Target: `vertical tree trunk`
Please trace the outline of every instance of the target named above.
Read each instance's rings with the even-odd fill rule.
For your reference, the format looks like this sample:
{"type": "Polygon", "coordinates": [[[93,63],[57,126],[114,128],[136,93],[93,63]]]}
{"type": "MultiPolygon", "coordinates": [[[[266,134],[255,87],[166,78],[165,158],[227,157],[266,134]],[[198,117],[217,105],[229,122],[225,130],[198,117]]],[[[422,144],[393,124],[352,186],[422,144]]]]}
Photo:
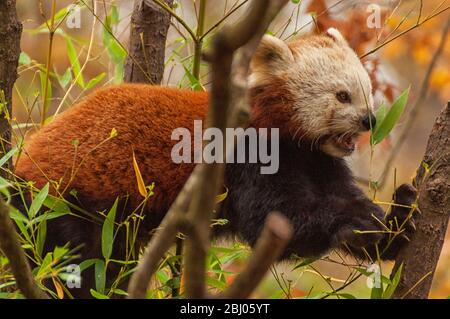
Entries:
{"type": "MultiPolygon", "coordinates": [[[[129,54],[125,63],[125,71],[124,80],[127,82],[160,84],[164,73],[164,63],[166,39],[171,17],[169,13],[156,4],[151,0],[135,0],[133,13],[131,19],[131,26],[129,48],[129,54]]],[[[172,6],[174,0],[164,0],[167,5],[172,6]]]]}
{"type": "MultiPolygon", "coordinates": [[[[6,104],[2,106],[0,117],[0,135],[1,139],[0,158],[10,149],[11,129],[8,119],[4,116],[6,112],[11,115],[12,109],[12,97],[13,87],[17,77],[17,69],[20,52],[20,41],[22,29],[22,25],[18,20],[16,12],[16,0],[0,0],[0,95],[3,92],[6,104]]],[[[3,97],[0,97],[0,103],[3,102],[3,97]]],[[[11,167],[10,160],[7,165],[11,167]]]]}
{"type": "Polygon", "coordinates": [[[396,260],[394,271],[404,262],[404,268],[399,285],[393,298],[427,298],[431,287],[433,277],[441,252],[444,241],[450,214],[450,102],[444,108],[436,121],[429,139],[424,159],[415,179],[415,184],[419,191],[418,205],[422,213],[417,220],[417,230],[411,241],[399,255],[396,260]]]}
{"type": "MultiPolygon", "coordinates": [[[[12,117],[12,99],[13,87],[17,77],[17,69],[20,52],[20,41],[22,30],[22,26],[17,17],[15,0],[0,0],[0,103],[6,103],[2,107],[0,117],[0,135],[1,139],[0,158],[10,149],[11,131],[11,124],[5,116],[7,112],[12,117]]],[[[10,261],[9,265],[16,280],[17,286],[26,298],[47,298],[46,294],[39,289],[35,282],[25,254],[18,240],[14,226],[9,216],[9,208],[0,197],[0,249],[10,261]]],[[[6,165],[10,168],[12,168],[11,160],[6,165]]],[[[6,171],[2,171],[1,175],[7,175],[6,171]]]]}

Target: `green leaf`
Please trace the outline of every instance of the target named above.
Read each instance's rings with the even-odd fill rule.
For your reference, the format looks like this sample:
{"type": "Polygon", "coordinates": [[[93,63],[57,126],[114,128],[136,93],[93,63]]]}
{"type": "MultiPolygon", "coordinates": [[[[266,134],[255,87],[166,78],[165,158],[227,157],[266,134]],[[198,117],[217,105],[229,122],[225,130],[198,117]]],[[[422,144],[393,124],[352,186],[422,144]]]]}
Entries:
{"type": "Polygon", "coordinates": [[[407,88],[401,95],[398,99],[394,102],[389,111],[384,118],[382,122],[378,123],[377,124],[371,138],[372,145],[375,145],[379,143],[388,136],[391,131],[401,116],[405,108],[409,96],[410,88],[407,88]]]}
{"type": "Polygon", "coordinates": [[[54,248],[53,255],[53,260],[58,260],[62,258],[64,256],[69,252],[69,249],[66,247],[61,247],[57,246],[54,248]]]}
{"type": "Polygon", "coordinates": [[[105,290],[106,278],[106,269],[105,262],[102,260],[97,260],[95,264],[95,284],[97,292],[99,292],[103,294],[105,290]]]}
{"type": "Polygon", "coordinates": [[[401,264],[394,275],[392,279],[392,281],[386,288],[383,294],[383,298],[386,299],[390,299],[395,291],[400,281],[401,274],[403,269],[403,263],[401,263],[401,264]]]}
{"type": "Polygon", "coordinates": [[[44,201],[48,195],[49,189],[49,183],[47,183],[39,192],[35,197],[28,211],[29,219],[33,219],[39,211],[42,206],[44,202],[44,201]]]}
{"type": "Polygon", "coordinates": [[[191,85],[191,89],[195,91],[201,91],[204,89],[199,81],[191,72],[187,67],[183,65],[186,75],[187,76],[189,80],[191,85]]]}
{"type": "MultiPolygon", "coordinates": [[[[382,123],[384,120],[386,116],[386,106],[387,105],[383,104],[378,108],[376,115],[376,123],[382,123]]],[[[374,129],[377,127],[375,126],[376,127],[372,129],[374,129]]]]}
{"type": "Polygon", "coordinates": [[[50,209],[61,216],[64,215],[72,213],[69,207],[63,199],[50,195],[48,195],[45,199],[43,203],[43,205],[50,209]]]}
{"type": "Polygon", "coordinates": [[[58,80],[62,88],[66,88],[69,83],[70,83],[72,79],[72,75],[71,70],[69,67],[62,76],[58,76],[58,80]]]}
{"type": "Polygon", "coordinates": [[[117,288],[116,288],[111,291],[115,294],[124,296],[128,296],[128,293],[125,291],[121,289],[117,288]]]}
{"type": "MultiPolygon", "coordinates": [[[[61,19],[65,17],[68,11],[71,6],[70,5],[68,6],[63,8],[56,12],[53,18],[54,20],[54,24],[57,25],[61,20],[61,19]]],[[[47,25],[51,25],[51,22],[52,18],[51,17],[46,21],[47,22],[42,24],[35,30],[45,29],[43,30],[48,30],[48,29],[47,25]]]]}
{"type": "Polygon", "coordinates": [[[103,72],[98,75],[90,80],[87,84],[86,87],[86,89],[90,89],[99,83],[106,75],[107,74],[103,72]]]}
{"type": "Polygon", "coordinates": [[[47,253],[43,259],[38,271],[37,276],[40,276],[49,272],[51,269],[50,265],[53,260],[53,253],[47,253]]]}
{"type": "Polygon", "coordinates": [[[115,84],[119,84],[123,82],[124,72],[124,61],[117,63],[115,67],[114,74],[114,82],[115,84]]]}
{"type": "Polygon", "coordinates": [[[105,25],[110,28],[114,25],[117,25],[119,21],[119,11],[117,7],[117,5],[112,5],[110,10],[106,17],[106,20],[105,25]]]}
{"type": "Polygon", "coordinates": [[[94,290],[95,289],[90,289],[90,292],[93,297],[97,299],[109,299],[109,297],[101,293],[94,290]]]}
{"type": "Polygon", "coordinates": [[[113,33],[112,26],[117,24],[119,21],[119,13],[117,7],[113,6],[110,11],[106,18],[106,22],[103,29],[102,40],[103,38],[103,45],[108,49],[108,53],[114,64],[116,64],[116,81],[118,77],[118,73],[123,72],[123,67],[123,63],[126,57],[127,53],[114,36],[113,33]],[[122,65],[122,66],[118,68],[117,65],[122,65]]]}
{"type": "Polygon", "coordinates": [[[102,231],[102,251],[103,257],[107,260],[111,256],[114,239],[114,224],[117,208],[118,203],[118,199],[116,199],[105,220],[103,224],[102,231]]]}
{"type": "Polygon", "coordinates": [[[11,199],[11,195],[9,189],[11,185],[11,183],[2,177],[0,175],[0,193],[1,193],[6,197],[7,203],[10,203],[11,199]]]}
{"type": "Polygon", "coordinates": [[[0,159],[0,167],[1,167],[13,156],[16,154],[19,148],[17,146],[13,148],[0,159]]]}
{"type": "Polygon", "coordinates": [[[19,210],[14,207],[10,207],[10,213],[9,211],[10,217],[10,218],[16,221],[20,221],[26,223],[28,222],[28,220],[25,215],[20,212],[19,210]]]}
{"type": "Polygon", "coordinates": [[[101,261],[98,259],[89,259],[85,260],[79,264],[80,270],[81,272],[93,265],[97,263],[95,262],[101,261]]]}
{"type": "MultiPolygon", "coordinates": [[[[371,299],[381,299],[383,294],[383,289],[382,284],[380,284],[380,287],[376,287],[376,285],[375,284],[371,291],[371,299]]],[[[381,279],[380,282],[381,283],[381,279]]]]}
{"type": "Polygon", "coordinates": [[[24,236],[28,243],[32,243],[32,241],[29,233],[26,227],[22,221],[18,219],[14,219],[14,220],[20,231],[20,234],[24,236]]]}
{"type": "Polygon", "coordinates": [[[39,223],[37,235],[36,244],[36,249],[39,256],[41,256],[43,251],[44,246],[47,232],[47,223],[46,218],[39,223]]]}
{"type": "Polygon", "coordinates": [[[44,214],[37,217],[30,221],[30,225],[42,222],[44,220],[50,220],[58,218],[62,216],[66,215],[66,213],[58,212],[52,212],[48,213],[48,212],[44,214]]]}
{"type": "Polygon", "coordinates": [[[124,49],[117,41],[115,38],[111,37],[111,41],[109,41],[108,51],[114,63],[122,63],[126,57],[127,53],[124,49]]]}
{"type": "Polygon", "coordinates": [[[74,75],[75,78],[77,78],[77,83],[81,88],[85,88],[85,84],[83,76],[81,73],[81,69],[77,53],[75,49],[71,39],[67,37],[66,42],[67,50],[69,58],[74,75]]]}
{"type": "MultiPolygon", "coordinates": [[[[356,270],[362,274],[367,277],[371,277],[374,273],[367,270],[367,269],[359,267],[358,267],[354,269],[356,270]]],[[[391,282],[388,277],[382,276],[381,275],[381,279],[382,283],[386,284],[390,284],[391,282]]]]}
{"type": "Polygon", "coordinates": [[[160,283],[164,283],[164,284],[170,279],[166,272],[163,270],[158,270],[155,274],[155,275],[157,279],[160,283]]]}
{"type": "Polygon", "coordinates": [[[27,65],[31,63],[31,59],[25,52],[21,52],[19,58],[19,64],[22,65],[27,65]]]}

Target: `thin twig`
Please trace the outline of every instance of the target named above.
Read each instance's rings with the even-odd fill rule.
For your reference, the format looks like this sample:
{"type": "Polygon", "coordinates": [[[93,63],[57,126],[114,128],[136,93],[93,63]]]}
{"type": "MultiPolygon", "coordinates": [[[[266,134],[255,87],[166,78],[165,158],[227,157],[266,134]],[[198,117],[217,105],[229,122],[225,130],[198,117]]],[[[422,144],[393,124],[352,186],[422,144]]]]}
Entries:
{"type": "Polygon", "coordinates": [[[443,13],[450,9],[450,6],[449,6],[435,13],[430,15],[424,19],[422,21],[418,22],[409,28],[405,30],[393,37],[385,41],[379,45],[372,49],[366,53],[360,56],[360,60],[374,53],[386,45],[401,37],[424,24],[426,22],[443,13]]]}
{"type": "MultiPolygon", "coordinates": [[[[390,153],[387,159],[380,177],[377,182],[378,182],[379,187],[382,187],[391,168],[392,164],[404,143],[416,119],[420,109],[428,94],[431,76],[444,49],[450,27],[450,19],[449,19],[443,29],[439,44],[426,71],[418,97],[416,101],[411,108],[408,119],[402,128],[397,140],[390,153]]],[[[370,181],[364,178],[358,177],[357,180],[363,183],[369,183],[370,181]]]]}
{"type": "Polygon", "coordinates": [[[95,16],[96,8],[96,2],[94,2],[93,11],[93,18],[91,30],[90,40],[87,52],[86,58],[78,73],[67,90],[66,91],[57,108],[53,116],[55,116],[59,113],[65,102],[70,93],[82,75],[87,65],[91,60],[91,53],[94,41],[95,31],[96,22],[97,20],[95,16]]]}
{"type": "Polygon", "coordinates": [[[450,146],[448,142],[450,135],[450,102],[448,102],[436,120],[428,140],[426,151],[423,159],[418,168],[414,183],[418,190],[418,207],[421,213],[415,220],[416,230],[408,245],[397,255],[392,273],[395,273],[403,264],[403,269],[398,286],[392,298],[428,298],[433,278],[442,249],[449,220],[450,204],[450,185],[447,180],[450,175],[450,146]],[[419,262],[417,258],[419,253],[421,257],[419,262]]]}
{"type": "Polygon", "coordinates": [[[25,297],[31,299],[48,299],[49,297],[39,288],[34,280],[31,270],[24,252],[19,243],[19,239],[14,226],[9,216],[9,209],[2,199],[0,202],[0,247],[5,256],[8,258],[10,267],[16,281],[17,286],[25,297]]]}

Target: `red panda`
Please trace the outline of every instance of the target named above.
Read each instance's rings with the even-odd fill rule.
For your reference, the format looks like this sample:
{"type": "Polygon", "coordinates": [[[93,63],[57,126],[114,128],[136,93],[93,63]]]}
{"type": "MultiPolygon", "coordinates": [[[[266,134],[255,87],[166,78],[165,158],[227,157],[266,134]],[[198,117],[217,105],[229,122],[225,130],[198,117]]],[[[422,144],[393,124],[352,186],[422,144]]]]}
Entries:
{"type": "MultiPolygon", "coordinates": [[[[218,213],[218,217],[228,219],[230,223],[217,229],[216,234],[232,234],[252,245],[256,241],[269,211],[280,211],[292,221],[294,236],[284,255],[319,256],[346,243],[355,256],[364,256],[362,246],[370,253],[374,243],[386,244],[386,236],[380,233],[355,234],[354,229],[375,231],[384,229],[380,222],[385,220],[383,210],[366,197],[356,185],[343,157],[353,153],[357,136],[376,123],[371,111],[373,102],[370,79],[358,58],[337,30],[331,29],[322,35],[306,36],[288,44],[274,37],[265,35],[252,61],[250,78],[251,128],[279,128],[279,171],[271,175],[260,174],[261,163],[241,163],[227,164],[225,180],[229,193],[218,213]]],[[[175,164],[171,158],[171,151],[176,141],[171,140],[172,130],[182,127],[193,130],[194,120],[205,120],[209,93],[140,84],[124,84],[99,90],[57,117],[27,140],[15,172],[22,179],[34,182],[38,189],[51,180],[52,192],[72,200],[90,212],[109,210],[117,197],[125,198],[122,210],[126,216],[135,210],[143,200],[138,188],[133,162],[134,154],[145,184],[155,183],[154,195],[145,205],[143,222],[140,235],[144,242],[151,230],[157,227],[194,167],[193,163],[175,164]],[[71,189],[76,189],[76,196],[71,195],[71,189]]],[[[101,226],[75,217],[63,217],[48,225],[48,248],[68,242],[72,245],[85,244],[81,258],[96,258],[101,256],[101,226]]],[[[396,201],[408,206],[415,200],[415,191],[412,186],[404,185],[397,190],[396,201]]],[[[410,209],[395,207],[386,221],[396,218],[404,221],[410,209]]],[[[398,250],[406,242],[399,239],[384,253],[383,258],[393,258],[398,250]]],[[[124,250],[115,244],[115,256],[120,259],[124,250]]],[[[412,226],[408,223],[408,231],[412,231],[412,226]]]]}

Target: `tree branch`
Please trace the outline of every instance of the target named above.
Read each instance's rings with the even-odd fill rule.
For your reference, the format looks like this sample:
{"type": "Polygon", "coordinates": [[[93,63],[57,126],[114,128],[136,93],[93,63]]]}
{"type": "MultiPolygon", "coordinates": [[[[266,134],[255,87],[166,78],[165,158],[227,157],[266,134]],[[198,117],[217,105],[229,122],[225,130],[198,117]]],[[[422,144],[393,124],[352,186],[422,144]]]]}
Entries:
{"type": "Polygon", "coordinates": [[[9,216],[9,209],[2,199],[0,202],[0,247],[5,256],[8,258],[11,269],[16,281],[17,286],[26,298],[35,299],[47,299],[48,297],[37,285],[34,280],[28,261],[22,248],[19,243],[18,237],[13,224],[9,216]]]}
{"type": "MultiPolygon", "coordinates": [[[[0,158],[10,149],[11,127],[8,119],[12,116],[12,95],[13,87],[17,77],[17,69],[20,52],[20,41],[22,30],[22,26],[17,17],[15,0],[5,0],[0,2],[0,104],[2,104],[2,115],[0,118],[0,131],[1,141],[0,158]]],[[[17,286],[26,298],[44,299],[48,297],[35,283],[31,270],[24,252],[19,243],[18,237],[13,224],[9,216],[9,209],[2,199],[0,199],[0,248],[3,254],[8,258],[10,268],[15,278],[17,286]]],[[[3,177],[8,177],[8,170],[2,170],[3,177]]],[[[7,164],[8,168],[12,170],[12,164],[10,159],[7,164]]]]}
{"type": "Polygon", "coordinates": [[[394,298],[427,298],[430,290],[434,273],[437,265],[444,241],[450,214],[450,105],[450,101],[437,118],[430,136],[423,162],[419,168],[414,182],[419,191],[418,206],[422,214],[416,223],[417,230],[408,246],[403,249],[397,257],[393,273],[403,262],[404,268],[400,282],[394,294],[394,298]]]}
{"type": "MultiPolygon", "coordinates": [[[[8,118],[12,118],[12,97],[13,87],[17,77],[17,69],[20,52],[20,41],[22,30],[22,26],[17,17],[15,0],[5,0],[0,2],[0,90],[0,105],[4,104],[1,109],[0,124],[0,135],[1,139],[0,158],[10,150],[11,128],[8,118]]],[[[7,167],[11,168],[11,160],[8,160],[7,167]]],[[[5,172],[1,173],[5,178],[5,172]]]]}
{"type": "MultiPolygon", "coordinates": [[[[164,74],[164,62],[167,33],[170,25],[171,15],[159,6],[150,1],[136,0],[131,18],[130,37],[128,55],[125,64],[125,69],[124,80],[127,82],[160,84],[164,74]]],[[[170,8],[173,4],[173,0],[164,0],[166,5],[170,8]]]]}
{"type": "MultiPolygon", "coordinates": [[[[272,3],[279,3],[278,10],[287,2],[282,0],[259,0],[254,1],[242,19],[232,26],[226,26],[214,37],[209,58],[211,65],[212,82],[207,120],[207,126],[218,128],[223,132],[236,120],[227,117],[228,114],[234,114],[234,107],[239,103],[247,103],[246,86],[246,77],[233,78],[232,67],[237,70],[241,69],[248,70],[250,59],[243,59],[239,61],[242,65],[236,65],[233,61],[234,52],[248,43],[254,43],[251,49],[255,50],[263,34],[260,29],[266,30],[270,21],[260,17],[265,17],[272,3]]],[[[210,227],[211,217],[215,204],[215,197],[223,180],[225,164],[221,163],[213,163],[211,164],[200,164],[198,183],[194,186],[193,193],[198,195],[192,198],[187,217],[192,223],[197,235],[187,237],[186,242],[185,265],[185,284],[187,296],[191,298],[201,298],[205,296],[205,261],[210,241],[210,227]]],[[[222,152],[226,156],[226,147],[222,152]]]]}
{"type": "MultiPolygon", "coordinates": [[[[200,298],[205,297],[205,260],[209,244],[211,215],[215,205],[215,198],[223,178],[225,165],[220,163],[198,164],[164,219],[159,230],[152,238],[142,259],[130,281],[129,290],[129,298],[144,298],[150,277],[154,273],[161,258],[174,242],[177,232],[181,227],[189,232],[186,242],[185,257],[185,272],[187,297],[200,298]]],[[[250,59],[240,59],[239,65],[233,64],[233,56],[235,51],[247,43],[254,43],[246,49],[247,55],[252,55],[263,34],[261,30],[265,30],[270,22],[268,12],[272,12],[271,19],[288,0],[259,0],[253,2],[249,10],[242,20],[233,26],[226,27],[215,36],[212,43],[212,52],[206,56],[211,64],[212,84],[207,121],[207,127],[215,127],[224,131],[228,123],[234,123],[238,121],[226,117],[230,114],[235,114],[233,106],[238,104],[229,102],[238,102],[241,106],[247,104],[246,83],[246,77],[248,72],[234,73],[242,76],[232,78],[232,69],[248,70],[250,59]]]]}
{"type": "Polygon", "coordinates": [[[246,267],[227,289],[221,297],[226,298],[240,298],[238,299],[248,298],[263,278],[269,268],[280,256],[283,252],[285,247],[291,238],[292,234],[292,227],[287,218],[279,213],[271,213],[267,218],[265,226],[260,237],[257,242],[252,255],[246,267]]]}

